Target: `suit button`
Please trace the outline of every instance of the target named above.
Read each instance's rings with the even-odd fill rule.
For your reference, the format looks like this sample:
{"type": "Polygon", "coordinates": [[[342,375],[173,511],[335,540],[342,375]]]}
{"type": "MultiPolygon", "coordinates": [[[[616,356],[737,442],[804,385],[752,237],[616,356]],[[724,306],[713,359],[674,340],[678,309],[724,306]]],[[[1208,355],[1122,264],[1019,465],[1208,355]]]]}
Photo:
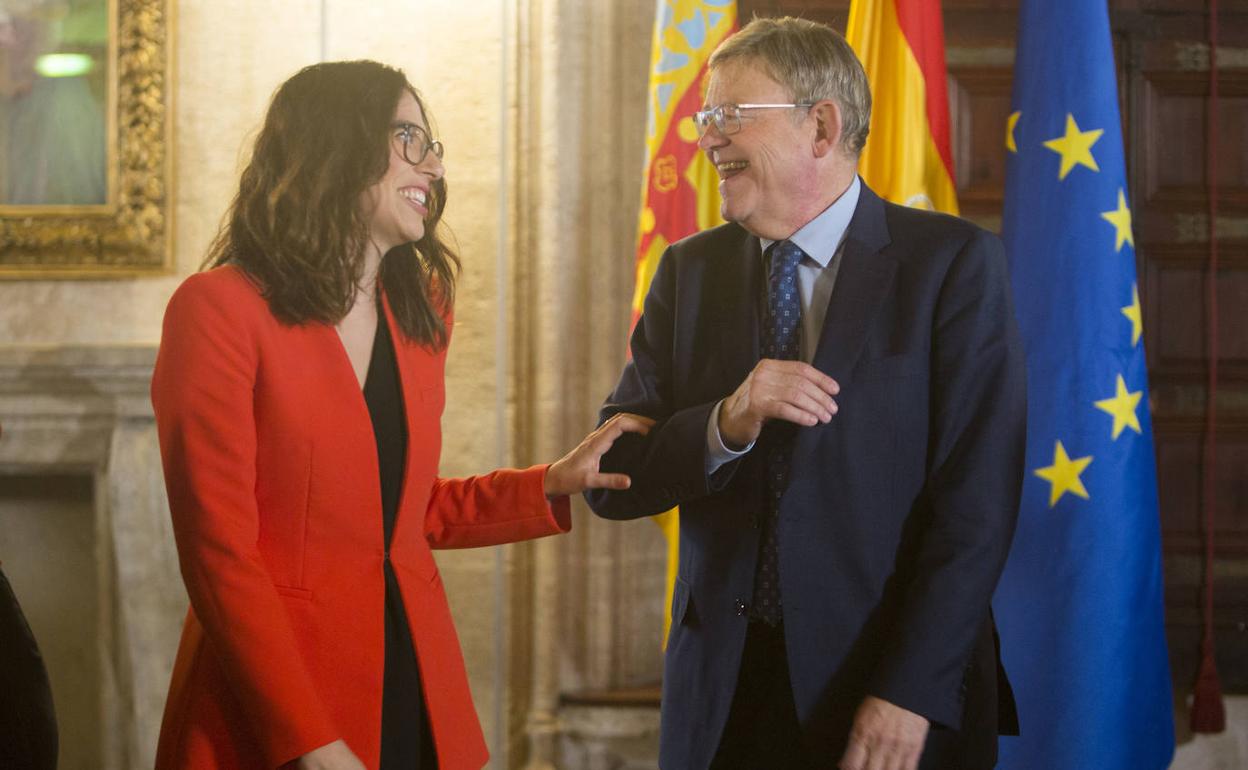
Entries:
{"type": "Polygon", "coordinates": [[[741,599],[736,599],[734,605],[735,611],[738,616],[744,616],[748,610],[748,605],[741,599]]]}

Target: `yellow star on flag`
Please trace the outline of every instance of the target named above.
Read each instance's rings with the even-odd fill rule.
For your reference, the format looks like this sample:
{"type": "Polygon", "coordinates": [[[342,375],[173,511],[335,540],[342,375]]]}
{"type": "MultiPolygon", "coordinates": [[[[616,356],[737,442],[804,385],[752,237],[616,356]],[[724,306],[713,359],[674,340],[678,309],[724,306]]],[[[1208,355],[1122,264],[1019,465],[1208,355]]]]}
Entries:
{"type": "Polygon", "coordinates": [[[1091,148],[1104,132],[1101,128],[1088,131],[1080,131],[1072,114],[1067,113],[1066,132],[1064,136],[1044,142],[1044,146],[1061,155],[1061,164],[1059,172],[1059,180],[1063,180],[1075,165],[1082,165],[1099,172],[1099,168],[1091,152],[1091,148]]]}
{"type": "Polygon", "coordinates": [[[1136,411],[1143,392],[1128,392],[1122,374],[1118,374],[1116,385],[1116,393],[1114,397],[1094,402],[1095,406],[1113,417],[1112,439],[1116,440],[1122,432],[1125,427],[1131,427],[1137,434],[1141,433],[1141,426],[1136,411]]]}
{"type": "Polygon", "coordinates": [[[1072,459],[1068,455],[1062,443],[1057,441],[1053,465],[1035,470],[1033,474],[1051,483],[1051,488],[1049,508],[1053,508],[1065,493],[1069,492],[1085,499],[1091,499],[1079,476],[1094,459],[1090,456],[1072,459]]]}
{"type": "Polygon", "coordinates": [[[1138,290],[1138,284],[1133,284],[1133,301],[1131,305],[1121,308],[1122,314],[1132,322],[1132,342],[1133,346],[1137,345],[1142,334],[1142,316],[1138,290]]]}
{"type": "Polygon", "coordinates": [[[1007,121],[1005,144],[1006,148],[1011,152],[1017,153],[1017,147],[1014,134],[1016,126],[1021,116],[1021,111],[1015,111],[1008,116],[1007,121]]]}
{"type": "Polygon", "coordinates": [[[1126,204],[1124,191],[1120,188],[1118,192],[1118,206],[1116,210],[1101,213],[1101,217],[1114,226],[1116,231],[1116,252],[1120,252],[1124,242],[1130,243],[1134,249],[1131,212],[1126,204]]]}

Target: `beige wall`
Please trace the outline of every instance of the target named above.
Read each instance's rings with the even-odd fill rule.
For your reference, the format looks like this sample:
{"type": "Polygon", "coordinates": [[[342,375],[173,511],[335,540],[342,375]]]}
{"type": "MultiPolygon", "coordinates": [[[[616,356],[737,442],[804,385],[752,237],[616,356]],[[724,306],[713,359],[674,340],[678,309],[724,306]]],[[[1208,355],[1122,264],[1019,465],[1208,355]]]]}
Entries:
{"type": "MultiPolygon", "coordinates": [[[[446,219],[459,239],[465,266],[448,386],[446,473],[463,473],[495,467],[501,458],[496,369],[503,355],[496,348],[497,302],[494,276],[499,244],[498,219],[501,173],[498,105],[502,96],[503,2],[446,2],[379,0],[367,4],[340,0],[182,0],[176,2],[175,81],[176,276],[133,280],[0,282],[0,344],[47,345],[158,343],[164,304],[181,278],[196,270],[235,188],[238,172],[274,88],[299,68],[322,59],[374,58],[403,68],[429,100],[448,151],[446,160],[452,193],[446,219]]],[[[487,736],[493,737],[498,685],[495,571],[501,557],[491,550],[444,555],[440,558],[466,644],[474,688],[487,736]]]]}
{"type": "MultiPolygon", "coordinates": [[[[501,178],[498,105],[502,94],[503,11],[508,4],[499,0],[442,3],[425,0],[378,0],[366,4],[342,0],[180,0],[175,3],[175,241],[176,277],[125,280],[0,281],[0,342],[47,345],[157,343],[164,304],[180,279],[197,268],[235,188],[238,172],[273,90],[300,67],[325,59],[373,58],[402,68],[429,99],[448,150],[447,164],[453,192],[446,219],[459,237],[466,259],[464,321],[492,307],[491,267],[497,255],[498,194],[501,178]]],[[[467,333],[479,341],[481,330],[470,326],[467,333]]],[[[486,311],[487,324],[494,324],[494,314],[486,311]]]]}
{"type": "MultiPolygon", "coordinates": [[[[256,125],[273,88],[297,67],[316,60],[319,51],[320,25],[319,0],[292,0],[199,2],[188,0],[176,3],[175,48],[175,255],[179,277],[194,271],[230,196],[244,138],[256,125]]],[[[164,305],[178,281],[177,277],[111,281],[44,281],[0,282],[0,342],[38,345],[157,343],[164,305]]]]}
{"type": "Polygon", "coordinates": [[[5,478],[5,493],[0,496],[0,544],[4,573],[20,597],[25,616],[35,633],[48,670],[59,674],[51,681],[53,698],[61,728],[59,766],[64,770],[92,767],[102,748],[101,736],[95,728],[100,719],[95,707],[101,700],[101,667],[95,640],[81,630],[94,627],[100,610],[99,576],[101,571],[95,551],[91,477],[20,476],[5,478]],[[47,580],[48,555],[55,554],[57,580],[47,580]]]}
{"type": "MultiPolygon", "coordinates": [[[[632,282],[632,241],[641,162],[652,0],[218,0],[170,0],[175,9],[175,276],[107,281],[0,281],[0,347],[157,345],[164,305],[180,280],[197,269],[235,189],[237,178],[273,90],[299,68],[322,59],[373,58],[402,68],[427,99],[446,152],[450,197],[445,220],[458,240],[464,266],[450,359],[442,473],[457,475],[554,458],[586,431],[622,360],[632,282]]],[[[438,554],[464,648],[473,691],[496,767],[519,766],[530,759],[530,742],[552,724],[559,689],[651,680],[658,676],[658,583],[663,573],[657,532],[644,521],[631,526],[593,522],[577,507],[577,536],[535,545],[438,554]],[[614,589],[620,568],[654,604],[607,612],[594,605],[628,600],[614,589]],[[616,638],[629,650],[621,659],[613,652],[616,638]]],[[[544,739],[538,754],[551,757],[551,743],[544,739]]]]}

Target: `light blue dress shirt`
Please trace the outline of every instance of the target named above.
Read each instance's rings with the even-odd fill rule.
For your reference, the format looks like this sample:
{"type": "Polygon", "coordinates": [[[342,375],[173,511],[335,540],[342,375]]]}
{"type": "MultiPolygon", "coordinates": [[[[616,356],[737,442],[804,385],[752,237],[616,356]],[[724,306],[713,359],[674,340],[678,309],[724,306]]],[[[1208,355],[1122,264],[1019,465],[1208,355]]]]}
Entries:
{"type": "MultiPolygon", "coordinates": [[[[808,363],[813,360],[838,272],[846,233],[858,201],[861,187],[860,179],[856,175],[847,190],[812,220],[797,230],[789,239],[801,248],[806,255],[799,264],[797,280],[802,310],[801,359],[808,363]]],[[[754,443],[737,452],[725,446],[718,428],[718,418],[722,400],[712,409],[707,426],[707,472],[712,473],[724,464],[750,451],[754,443]]],[[[763,254],[775,241],[760,237],[763,254]]]]}

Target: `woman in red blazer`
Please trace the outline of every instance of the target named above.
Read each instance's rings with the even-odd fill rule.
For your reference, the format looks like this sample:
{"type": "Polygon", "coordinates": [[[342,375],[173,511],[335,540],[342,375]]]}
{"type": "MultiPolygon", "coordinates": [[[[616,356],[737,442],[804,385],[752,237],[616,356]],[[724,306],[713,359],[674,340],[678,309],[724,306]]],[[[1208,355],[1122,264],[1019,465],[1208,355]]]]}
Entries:
{"type": "Polygon", "coordinates": [[[157,768],[481,768],[487,757],[442,583],[430,549],[490,546],[569,530],[569,495],[594,486],[624,488],[628,477],[598,473],[598,459],[623,431],[646,431],[647,421],[628,415],[594,433],[555,464],[459,479],[437,477],[446,356],[458,260],[437,234],[446,195],[441,143],[433,140],[420,98],[401,72],[371,61],[316,64],[291,77],[276,93],[227,221],[209,252],[210,270],[191,276],[169,301],[152,389],[175,537],[191,605],[178,651],[157,752],[157,768]]]}

